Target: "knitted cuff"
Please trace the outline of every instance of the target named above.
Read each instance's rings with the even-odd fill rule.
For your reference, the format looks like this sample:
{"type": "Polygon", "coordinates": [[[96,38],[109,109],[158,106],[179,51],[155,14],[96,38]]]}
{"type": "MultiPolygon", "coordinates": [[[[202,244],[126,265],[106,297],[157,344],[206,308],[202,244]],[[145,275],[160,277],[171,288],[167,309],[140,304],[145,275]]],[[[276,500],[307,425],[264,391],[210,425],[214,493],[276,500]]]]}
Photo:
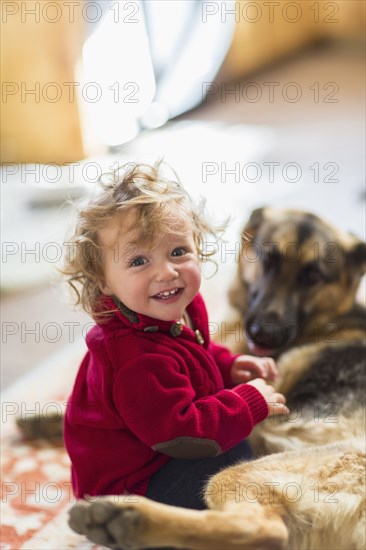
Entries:
{"type": "Polygon", "coordinates": [[[257,389],[252,386],[248,384],[240,384],[231,390],[237,393],[247,404],[252,414],[253,420],[254,425],[264,420],[269,414],[269,408],[267,403],[261,393],[257,389]]]}

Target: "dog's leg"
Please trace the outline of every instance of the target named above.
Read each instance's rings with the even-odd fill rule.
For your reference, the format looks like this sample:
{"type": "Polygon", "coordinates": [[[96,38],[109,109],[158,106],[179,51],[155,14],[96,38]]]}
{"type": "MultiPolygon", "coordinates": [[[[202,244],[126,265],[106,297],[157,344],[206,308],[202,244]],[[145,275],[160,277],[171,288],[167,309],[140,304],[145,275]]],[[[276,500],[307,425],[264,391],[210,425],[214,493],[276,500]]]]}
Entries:
{"type": "Polygon", "coordinates": [[[279,550],[284,548],[287,540],[287,529],[279,516],[265,514],[264,508],[258,505],[230,503],[222,511],[214,510],[196,511],[162,504],[140,497],[104,497],[93,503],[80,501],[71,509],[69,523],[72,529],[96,543],[113,548],[134,549],[161,547],[171,547],[200,550],[228,550],[263,549],[279,550]]]}

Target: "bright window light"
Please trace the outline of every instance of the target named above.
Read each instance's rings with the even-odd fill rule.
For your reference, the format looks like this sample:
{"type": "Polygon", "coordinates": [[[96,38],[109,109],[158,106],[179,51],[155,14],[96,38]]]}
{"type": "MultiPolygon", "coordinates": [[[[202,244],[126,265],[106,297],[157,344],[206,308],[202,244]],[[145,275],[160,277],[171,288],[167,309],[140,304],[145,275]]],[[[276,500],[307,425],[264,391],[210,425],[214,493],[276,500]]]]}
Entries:
{"type": "MultiPolygon", "coordinates": [[[[168,120],[181,114],[200,104],[204,98],[208,86],[214,79],[231,43],[235,22],[235,16],[224,20],[220,17],[203,18],[203,2],[199,0],[155,0],[127,2],[121,0],[103,7],[105,15],[85,44],[83,52],[83,75],[82,100],[86,125],[99,141],[111,147],[120,145],[134,138],[141,129],[151,129],[164,125],[168,120]],[[124,12],[125,6],[134,6],[134,14],[124,12]]],[[[234,6],[235,2],[227,2],[227,7],[234,6]]],[[[87,138],[88,131],[83,131],[87,138]]]]}
{"type": "Polygon", "coordinates": [[[118,145],[131,139],[139,132],[138,119],[151,103],[155,94],[155,79],[150,54],[143,13],[140,2],[133,2],[139,8],[134,15],[127,16],[123,9],[125,1],[118,1],[121,9],[118,11],[116,6],[117,2],[113,2],[113,10],[108,9],[97,28],[86,41],[83,50],[83,74],[82,97],[88,119],[88,123],[93,131],[102,142],[110,146],[118,145]]]}

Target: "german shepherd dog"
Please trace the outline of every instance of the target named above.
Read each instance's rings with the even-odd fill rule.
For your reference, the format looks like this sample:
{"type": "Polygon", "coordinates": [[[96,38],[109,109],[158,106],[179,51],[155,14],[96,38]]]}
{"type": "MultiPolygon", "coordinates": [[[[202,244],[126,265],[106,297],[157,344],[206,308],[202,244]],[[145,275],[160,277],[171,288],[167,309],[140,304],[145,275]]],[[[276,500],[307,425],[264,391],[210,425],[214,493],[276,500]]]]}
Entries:
{"type": "Polygon", "coordinates": [[[255,452],[268,455],[249,462],[242,462],[223,470],[208,481],[204,492],[208,510],[196,511],[161,504],[139,496],[104,497],[95,502],[79,501],[70,511],[70,526],[93,541],[114,548],[136,549],[154,547],[171,547],[201,550],[287,549],[294,550],[360,550],[366,548],[365,475],[365,309],[356,303],[356,292],[365,269],[366,245],[354,236],[337,230],[313,214],[300,211],[265,208],[255,210],[244,228],[240,259],[235,280],[229,295],[238,313],[237,321],[248,337],[237,346],[237,351],[276,357],[280,373],[276,388],[286,395],[291,414],[285,417],[271,417],[256,427],[251,438],[255,452]]]}

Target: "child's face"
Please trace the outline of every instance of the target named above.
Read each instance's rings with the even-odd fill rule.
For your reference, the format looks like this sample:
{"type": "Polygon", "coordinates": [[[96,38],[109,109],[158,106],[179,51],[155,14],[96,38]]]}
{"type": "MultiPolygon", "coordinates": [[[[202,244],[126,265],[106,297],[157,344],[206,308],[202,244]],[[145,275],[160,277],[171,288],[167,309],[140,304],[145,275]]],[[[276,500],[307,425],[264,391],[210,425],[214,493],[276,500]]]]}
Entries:
{"type": "Polygon", "coordinates": [[[101,287],[103,294],[116,296],[130,309],[136,312],[159,320],[170,321],[181,319],[186,308],[198,293],[201,281],[201,275],[198,257],[192,233],[188,232],[182,236],[171,234],[162,235],[157,245],[153,248],[143,245],[137,245],[138,231],[130,227],[138,227],[138,219],[132,210],[123,215],[123,221],[112,222],[105,228],[99,231],[99,236],[103,251],[104,282],[101,287]]]}

